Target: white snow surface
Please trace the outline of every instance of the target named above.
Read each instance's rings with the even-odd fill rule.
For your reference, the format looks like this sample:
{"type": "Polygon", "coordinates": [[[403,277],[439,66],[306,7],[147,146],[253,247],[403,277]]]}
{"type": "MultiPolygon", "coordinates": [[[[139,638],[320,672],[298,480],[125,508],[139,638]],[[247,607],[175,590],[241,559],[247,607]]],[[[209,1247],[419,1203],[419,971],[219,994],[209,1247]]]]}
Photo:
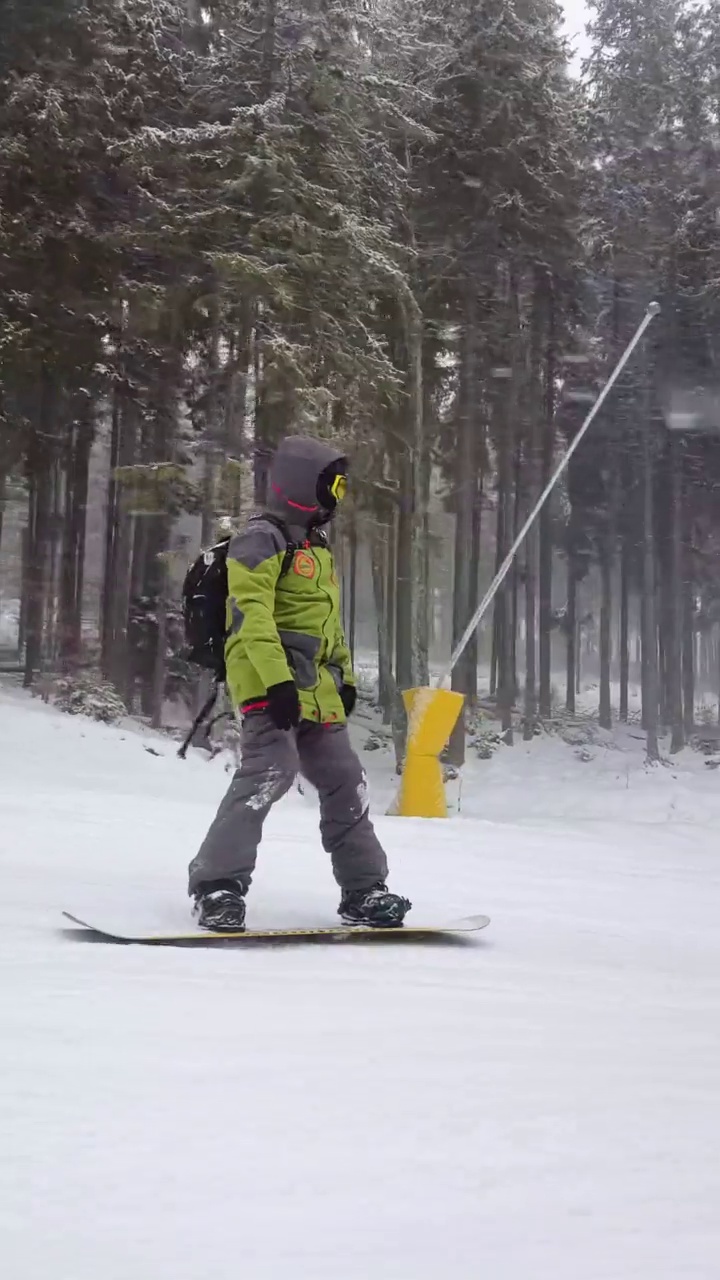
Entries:
{"type": "MultiPolygon", "coordinates": [[[[391,884],[412,896],[418,922],[486,912],[493,924],[470,945],[395,943],[186,950],[86,944],[62,928],[62,908],[136,928],[186,925],[185,871],[229,779],[220,760],[179,762],[168,739],[71,718],[13,691],[0,693],[0,1270],[5,1280],[188,1280],[220,1274],[258,1280],[436,1280],[449,1274],[464,1280],[718,1280],[720,1268],[720,777],[693,755],[647,773],[633,742],[586,765],[552,741],[521,746],[467,772],[461,817],[431,824],[381,816],[377,824],[392,861],[391,884]]],[[[338,898],[317,834],[314,796],[293,794],[271,815],[247,914],[254,926],[332,922],[338,898]]],[[[368,757],[375,810],[393,789],[384,756],[368,757]]]]}

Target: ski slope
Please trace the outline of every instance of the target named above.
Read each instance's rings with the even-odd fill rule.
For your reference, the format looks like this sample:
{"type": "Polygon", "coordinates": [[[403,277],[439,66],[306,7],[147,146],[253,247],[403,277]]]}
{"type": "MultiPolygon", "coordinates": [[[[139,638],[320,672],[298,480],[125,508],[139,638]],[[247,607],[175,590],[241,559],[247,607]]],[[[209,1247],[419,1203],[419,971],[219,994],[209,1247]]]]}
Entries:
{"type": "MultiPolygon", "coordinates": [[[[720,1273],[720,781],[692,764],[650,774],[612,762],[602,771],[534,745],[477,767],[464,789],[464,817],[433,825],[388,818],[377,822],[393,861],[392,884],[414,898],[416,919],[487,912],[493,923],[473,945],[299,946],[228,951],[126,948],[83,943],[63,932],[60,910],[91,911],[139,925],[186,922],[185,870],[228,780],[220,761],[177,761],[169,741],[63,716],[18,693],[0,692],[0,1272],[9,1280],[190,1280],[219,1275],[261,1280],[476,1280],[716,1280],[720,1273]]],[[[292,794],[272,816],[248,914],[255,926],[331,921],[338,898],[315,833],[314,797],[292,794]]],[[[379,763],[373,787],[383,801],[391,784],[379,763]]]]}

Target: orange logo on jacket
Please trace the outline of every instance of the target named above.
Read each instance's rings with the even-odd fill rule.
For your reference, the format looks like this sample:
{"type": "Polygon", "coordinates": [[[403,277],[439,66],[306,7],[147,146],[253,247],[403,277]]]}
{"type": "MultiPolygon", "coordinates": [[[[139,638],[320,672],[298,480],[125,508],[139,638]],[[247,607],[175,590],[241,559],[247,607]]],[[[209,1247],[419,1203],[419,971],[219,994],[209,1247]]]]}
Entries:
{"type": "Polygon", "coordinates": [[[313,556],[303,551],[296,552],[296,554],[293,565],[293,570],[295,574],[306,579],[314,579],[316,571],[316,563],[313,556]]]}

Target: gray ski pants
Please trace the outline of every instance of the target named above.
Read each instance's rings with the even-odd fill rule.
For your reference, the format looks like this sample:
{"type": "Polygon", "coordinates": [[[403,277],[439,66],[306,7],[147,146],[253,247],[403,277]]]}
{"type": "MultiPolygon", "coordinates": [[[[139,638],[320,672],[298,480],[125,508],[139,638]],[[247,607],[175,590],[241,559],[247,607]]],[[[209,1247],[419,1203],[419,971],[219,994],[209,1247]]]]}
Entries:
{"type": "Polygon", "coordinates": [[[387,861],[368,815],[367,785],[364,770],[350,743],[347,728],[342,724],[321,725],[303,721],[297,731],[279,731],[265,712],[248,714],[242,725],[242,761],[204,841],[189,867],[189,892],[192,896],[199,884],[224,879],[239,880],[247,890],[254,870],[264,821],[273,804],[287,793],[299,772],[318,790],[320,802],[320,827],[323,846],[331,855],[334,877],[343,890],[363,889],[387,878],[387,861]]]}

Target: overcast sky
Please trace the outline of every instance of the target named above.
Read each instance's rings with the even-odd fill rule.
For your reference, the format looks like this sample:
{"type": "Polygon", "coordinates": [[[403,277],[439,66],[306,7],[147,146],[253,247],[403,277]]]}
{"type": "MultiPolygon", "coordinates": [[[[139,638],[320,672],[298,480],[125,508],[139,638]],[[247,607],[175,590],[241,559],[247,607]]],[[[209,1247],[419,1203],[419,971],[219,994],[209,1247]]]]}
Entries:
{"type": "Polygon", "coordinates": [[[567,31],[572,41],[577,54],[582,58],[587,50],[587,43],[584,32],[584,26],[587,20],[587,13],[584,0],[561,0],[566,14],[566,23],[567,31]]]}

